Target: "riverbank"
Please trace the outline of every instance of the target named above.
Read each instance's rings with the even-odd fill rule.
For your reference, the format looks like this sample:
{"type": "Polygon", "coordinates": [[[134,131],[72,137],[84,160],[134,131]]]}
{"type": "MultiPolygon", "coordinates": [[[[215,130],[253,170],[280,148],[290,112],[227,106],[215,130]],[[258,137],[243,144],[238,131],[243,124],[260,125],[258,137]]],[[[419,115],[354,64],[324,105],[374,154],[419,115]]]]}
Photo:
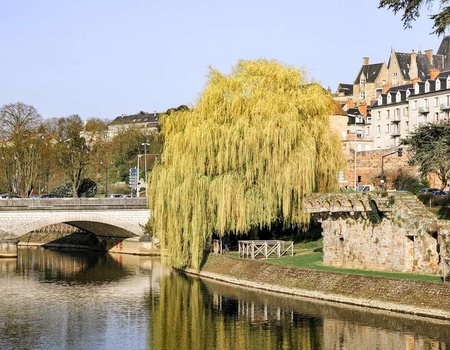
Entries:
{"type": "Polygon", "coordinates": [[[446,320],[450,321],[450,283],[437,283],[390,278],[362,276],[342,273],[325,272],[271,264],[260,260],[253,260],[236,258],[225,255],[210,254],[200,271],[188,270],[186,272],[208,278],[234,284],[268,291],[345,304],[365,307],[410,315],[446,320]]]}

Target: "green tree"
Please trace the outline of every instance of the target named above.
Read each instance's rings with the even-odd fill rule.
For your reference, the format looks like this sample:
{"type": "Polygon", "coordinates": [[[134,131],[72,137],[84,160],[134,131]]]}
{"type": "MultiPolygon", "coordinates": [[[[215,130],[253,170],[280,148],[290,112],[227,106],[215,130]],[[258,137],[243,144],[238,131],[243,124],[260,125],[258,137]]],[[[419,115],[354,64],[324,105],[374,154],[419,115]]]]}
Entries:
{"type": "Polygon", "coordinates": [[[426,7],[430,12],[434,3],[439,3],[439,12],[429,16],[434,22],[432,34],[444,35],[447,28],[450,23],[450,6],[446,6],[449,2],[446,0],[441,0],[437,1],[431,0],[380,0],[378,8],[386,8],[393,11],[396,14],[403,11],[402,21],[405,29],[412,27],[411,23],[420,17],[422,7],[426,7]]]}
{"type": "Polygon", "coordinates": [[[162,130],[165,140],[161,163],[154,168],[150,176],[149,207],[154,214],[152,225],[154,232],[161,240],[161,247],[168,252],[168,263],[176,267],[199,267],[214,234],[222,236],[230,232],[243,235],[255,228],[269,227],[276,222],[282,222],[285,227],[303,225],[308,222],[309,216],[303,212],[303,194],[317,191],[327,191],[337,188],[337,175],[342,165],[342,147],[338,138],[330,131],[329,118],[333,111],[334,103],[330,95],[317,84],[309,84],[300,70],[285,66],[277,62],[262,59],[255,61],[240,61],[228,76],[216,70],[210,70],[209,80],[195,107],[185,111],[174,112],[164,118],[162,130]]]}
{"type": "MultiPolygon", "coordinates": [[[[114,164],[114,168],[116,172],[116,178],[122,181],[128,182],[129,173],[129,169],[137,166],[137,162],[138,154],[144,154],[144,147],[141,143],[147,143],[150,145],[146,146],[147,158],[148,171],[153,167],[155,156],[161,153],[163,142],[162,136],[158,133],[145,134],[145,130],[134,128],[130,128],[120,131],[111,141],[109,147],[111,158],[114,164]]],[[[143,176],[144,170],[141,163],[140,169],[142,172],[139,177],[143,176]]]]}
{"type": "Polygon", "coordinates": [[[428,182],[426,180],[422,179],[411,173],[401,168],[397,171],[393,181],[394,188],[397,190],[407,191],[412,193],[417,194],[420,189],[428,186],[428,182]]]}
{"type": "Polygon", "coordinates": [[[407,145],[409,153],[409,164],[413,165],[417,165],[422,176],[425,177],[430,174],[435,174],[441,182],[441,191],[445,187],[448,182],[450,174],[450,124],[436,123],[425,124],[420,126],[407,137],[402,140],[402,144],[407,145]]]}

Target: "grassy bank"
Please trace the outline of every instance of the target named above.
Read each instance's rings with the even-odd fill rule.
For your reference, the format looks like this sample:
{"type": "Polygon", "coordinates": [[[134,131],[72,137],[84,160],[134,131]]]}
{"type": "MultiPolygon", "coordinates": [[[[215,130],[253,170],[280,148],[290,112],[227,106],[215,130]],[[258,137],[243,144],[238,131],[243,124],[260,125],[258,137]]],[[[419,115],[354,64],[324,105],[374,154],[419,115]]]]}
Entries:
{"type": "MultiPolygon", "coordinates": [[[[327,272],[351,274],[374,277],[379,277],[401,279],[413,280],[429,282],[442,282],[442,276],[417,274],[394,272],[375,271],[367,270],[343,268],[329,266],[323,265],[322,239],[299,243],[294,244],[294,256],[284,256],[280,258],[258,259],[256,261],[263,261],[267,263],[275,264],[290,267],[305,269],[309,269],[327,272]]],[[[238,252],[232,252],[228,254],[232,257],[238,258],[238,252]]]]}

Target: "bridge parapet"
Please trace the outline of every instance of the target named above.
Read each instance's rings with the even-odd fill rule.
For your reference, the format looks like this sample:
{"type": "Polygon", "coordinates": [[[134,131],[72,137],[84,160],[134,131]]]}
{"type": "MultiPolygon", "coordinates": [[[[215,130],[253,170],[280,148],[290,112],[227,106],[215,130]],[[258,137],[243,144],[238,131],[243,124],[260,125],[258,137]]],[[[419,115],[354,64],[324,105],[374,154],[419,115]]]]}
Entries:
{"type": "Polygon", "coordinates": [[[86,209],[97,210],[112,209],[116,208],[121,209],[147,209],[147,198],[40,198],[14,198],[12,199],[0,199],[0,210],[43,210],[47,209],[58,210],[73,210],[86,209]]]}

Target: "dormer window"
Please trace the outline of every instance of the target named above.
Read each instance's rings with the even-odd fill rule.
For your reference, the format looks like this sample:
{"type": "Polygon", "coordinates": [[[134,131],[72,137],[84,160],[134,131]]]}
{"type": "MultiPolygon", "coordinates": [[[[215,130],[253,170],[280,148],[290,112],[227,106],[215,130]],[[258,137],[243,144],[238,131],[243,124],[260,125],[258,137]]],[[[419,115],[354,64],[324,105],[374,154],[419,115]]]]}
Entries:
{"type": "Polygon", "coordinates": [[[387,97],[387,102],[388,104],[392,103],[392,98],[391,94],[388,94],[387,97]]]}
{"type": "Polygon", "coordinates": [[[439,78],[438,80],[437,78],[435,87],[436,91],[437,91],[441,89],[441,82],[439,78]]]}
{"type": "Polygon", "coordinates": [[[430,84],[428,80],[425,82],[425,92],[429,92],[430,90],[430,84]]]}
{"type": "Polygon", "coordinates": [[[377,100],[378,104],[378,105],[382,105],[382,100],[383,100],[381,95],[379,95],[377,100]]]}
{"type": "Polygon", "coordinates": [[[420,92],[420,88],[418,83],[416,83],[414,88],[415,94],[419,94],[420,92]]]}
{"type": "Polygon", "coordinates": [[[401,102],[401,94],[399,90],[396,95],[396,102],[401,102]]]}

